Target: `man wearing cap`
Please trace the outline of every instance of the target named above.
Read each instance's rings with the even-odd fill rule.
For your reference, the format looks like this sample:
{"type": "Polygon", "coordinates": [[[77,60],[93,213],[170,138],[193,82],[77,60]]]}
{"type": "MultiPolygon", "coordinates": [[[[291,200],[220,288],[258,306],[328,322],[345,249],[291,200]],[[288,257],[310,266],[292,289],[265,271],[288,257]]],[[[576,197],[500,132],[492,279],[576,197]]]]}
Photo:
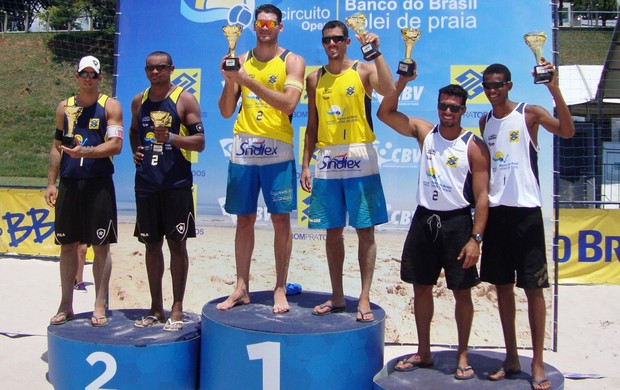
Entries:
{"type": "Polygon", "coordinates": [[[114,168],[111,157],[121,152],[123,135],[122,111],[118,101],[99,92],[99,85],[102,80],[100,61],[91,55],[80,60],[74,77],[78,83],[78,93],[60,102],[56,110],[56,131],[50,154],[48,173],[48,182],[45,199],[48,206],[55,208],[55,242],[61,246],[60,261],[61,290],[62,295],[57,314],[50,319],[51,325],[62,325],[73,318],[73,286],[78,266],[78,248],[80,244],[91,244],[95,254],[93,268],[96,295],[91,324],[95,327],[107,326],[106,303],[112,264],[109,244],[117,242],[117,215],[115,193],[112,177],[114,168]],[[66,111],[76,106],[75,111],[80,111],[79,116],[70,123],[66,111]],[[64,141],[71,138],[70,129],[73,135],[72,142],[64,141]],[[60,180],[57,189],[56,181],[59,176],[60,180]]]}

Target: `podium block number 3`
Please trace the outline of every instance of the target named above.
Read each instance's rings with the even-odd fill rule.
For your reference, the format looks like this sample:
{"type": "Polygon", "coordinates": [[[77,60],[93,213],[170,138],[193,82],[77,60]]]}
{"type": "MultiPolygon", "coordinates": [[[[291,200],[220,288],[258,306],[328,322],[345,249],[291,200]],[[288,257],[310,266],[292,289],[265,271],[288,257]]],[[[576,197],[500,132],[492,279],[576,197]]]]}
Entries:
{"type": "Polygon", "coordinates": [[[263,360],[262,377],[263,390],[280,390],[280,343],[274,342],[265,342],[257,344],[247,345],[248,356],[250,360],[263,360]]]}

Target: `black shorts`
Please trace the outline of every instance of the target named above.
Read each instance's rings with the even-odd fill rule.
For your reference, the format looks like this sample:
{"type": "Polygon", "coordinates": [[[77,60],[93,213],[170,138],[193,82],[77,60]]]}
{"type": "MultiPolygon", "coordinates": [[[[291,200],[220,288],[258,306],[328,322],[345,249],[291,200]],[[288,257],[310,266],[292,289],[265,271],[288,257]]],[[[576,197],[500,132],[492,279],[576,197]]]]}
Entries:
{"type": "Polygon", "coordinates": [[[76,242],[94,245],[101,245],[117,242],[117,212],[114,183],[111,176],[87,179],[60,179],[55,208],[55,243],[60,244],[70,244],[76,242]]]}
{"type": "Polygon", "coordinates": [[[146,197],[136,197],[137,214],[134,234],[142,243],[149,244],[161,241],[164,236],[170,240],[181,241],[191,237],[196,237],[194,214],[194,206],[192,192],[191,188],[176,189],[164,190],[146,197]]]}
{"type": "Polygon", "coordinates": [[[531,208],[498,206],[489,208],[489,215],[487,225],[485,230],[481,261],[481,280],[497,285],[515,283],[515,271],[516,273],[516,286],[522,288],[544,288],[549,287],[544,229],[541,208],[531,208]]]}
{"type": "Polygon", "coordinates": [[[447,287],[452,290],[457,290],[470,288],[480,283],[476,266],[466,269],[462,268],[462,262],[457,258],[463,247],[470,238],[472,229],[472,216],[470,208],[452,211],[434,211],[418,206],[416,210],[404,245],[401,266],[401,277],[403,281],[419,285],[436,285],[442,268],[445,272],[447,287]]]}

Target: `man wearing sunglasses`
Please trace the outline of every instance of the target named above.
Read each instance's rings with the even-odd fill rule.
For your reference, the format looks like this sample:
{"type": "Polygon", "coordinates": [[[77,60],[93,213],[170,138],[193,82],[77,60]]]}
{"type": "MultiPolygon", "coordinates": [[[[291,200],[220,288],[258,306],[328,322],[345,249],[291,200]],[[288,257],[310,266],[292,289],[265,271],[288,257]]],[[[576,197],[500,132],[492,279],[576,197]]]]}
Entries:
{"type": "Polygon", "coordinates": [[[172,279],[173,301],[170,315],[163,328],[166,332],[183,329],[183,303],[189,263],[186,242],[187,238],[195,237],[195,216],[192,189],[193,181],[190,151],[201,152],[205,147],[204,131],[199,103],[193,94],[171,83],[174,66],[170,54],[162,51],[157,51],[147,55],[145,71],[150,87],[134,96],[131,104],[132,116],[130,131],[130,139],[136,171],[135,180],[136,207],[137,213],[134,235],[145,245],[145,260],[151,298],[151,306],[146,316],[134,322],[136,327],[146,328],[165,321],[162,291],[162,279],[165,268],[162,248],[165,236],[170,254],[170,270],[172,279]],[[170,116],[161,123],[154,122],[151,113],[164,112],[170,116]]]}
{"type": "MultiPolygon", "coordinates": [[[[300,182],[303,189],[312,193],[309,215],[309,229],[327,229],[326,250],[333,295],[326,301],[313,309],[313,315],[321,316],[346,311],[343,287],[343,267],[345,252],[342,235],[348,215],[349,224],[356,229],[358,240],[358,259],[361,276],[361,287],[356,316],[357,321],[364,322],[375,321],[370,305],[370,292],[376,257],[376,246],[373,226],[388,222],[386,205],[379,172],[376,152],[372,144],[376,138],[372,128],[371,103],[373,89],[384,96],[394,92],[394,83],[390,69],[381,55],[369,63],[348,59],[347,49],[351,41],[347,26],[340,21],[334,20],[326,23],[322,30],[321,41],[329,63],[307,76],[308,106],[308,117],[300,182]],[[317,146],[318,150],[313,181],[309,166],[317,146]]],[[[357,36],[358,40],[379,46],[379,37],[365,30],[363,37],[357,36]]]]}
{"type": "Polygon", "coordinates": [[[296,170],[293,146],[294,131],[291,123],[292,115],[303,91],[303,80],[305,69],[305,59],[278,45],[278,36],[283,31],[282,12],[270,3],[256,7],[254,28],[257,46],[240,57],[241,69],[237,71],[227,71],[220,67],[225,83],[218,103],[222,117],[229,118],[237,111],[237,101],[241,96],[241,107],[234,125],[234,138],[229,167],[225,209],[228,213],[237,215],[235,242],[235,252],[237,279],[235,290],[225,301],[218,304],[216,309],[225,310],[250,302],[249,289],[250,266],[255,240],[254,231],[259,193],[261,190],[274,227],[274,248],[276,271],[276,282],[274,293],[273,314],[283,314],[290,310],[286,295],[286,282],[292,247],[292,236],[290,213],[296,206],[296,170]]]}
{"type": "Polygon", "coordinates": [[[503,64],[492,64],[483,71],[483,89],[493,109],[479,121],[481,132],[493,158],[491,163],[490,198],[489,218],[485,234],[485,244],[481,262],[481,279],[495,285],[498,297],[498,305],[507,355],[499,369],[489,375],[489,379],[495,381],[500,380],[521,371],[516,341],[514,288],[516,275],[516,286],[524,289],[527,299],[533,351],[532,368],[532,389],[551,389],[551,384],[545,375],[543,357],[546,315],[546,306],[542,289],[549,287],[547,268],[546,249],[541,208],[542,203],[537,164],[538,146],[537,136],[540,126],[550,132],[563,138],[571,138],[575,131],[570,112],[563,98],[554,66],[542,58],[544,65],[553,78],[546,85],[555,103],[557,119],[541,106],[512,102],[507,96],[513,85],[509,69],[503,64]]]}
{"type": "Polygon", "coordinates": [[[468,361],[468,343],[474,312],[470,289],[481,282],[476,268],[488,213],[489,152],[481,139],[461,126],[461,119],[466,111],[467,91],[458,85],[449,85],[439,90],[437,107],[440,124],[436,125],[423,119],[410,117],[398,111],[398,97],[409,81],[417,77],[416,71],[412,77],[400,76],[396,83],[396,93],[384,98],[377,113],[379,119],[403,135],[415,138],[422,152],[418,179],[417,206],[403,249],[401,268],[402,281],[413,283],[415,319],[419,343],[417,352],[398,362],[394,369],[398,371],[410,371],[420,367],[433,365],[430,347],[430,330],[434,310],[433,289],[443,267],[448,289],[452,290],[455,300],[455,317],[457,326],[458,344],[455,378],[461,380],[474,378],[474,371],[468,361]],[[472,224],[472,207],[475,215],[472,224]]]}
{"type": "Polygon", "coordinates": [[[47,189],[45,195],[46,204],[55,209],[55,239],[60,245],[61,302],[56,315],[49,320],[51,325],[61,325],[72,319],[74,315],[72,304],[73,300],[74,282],[78,268],[78,247],[82,244],[91,244],[94,251],[93,273],[96,293],[94,309],[91,320],[92,327],[107,326],[106,303],[112,264],[109,244],[117,242],[117,212],[113,179],[114,167],[111,157],[119,154],[122,148],[123,132],[122,112],[119,102],[99,92],[99,85],[102,79],[100,61],[92,56],[85,56],[79,61],[75,76],[79,89],[77,94],[59,103],[56,112],[56,132],[50,153],[47,189]],[[82,111],[73,125],[73,138],[75,142],[72,147],[63,145],[63,138],[70,128],[65,106],[78,106],[82,111]],[[59,175],[60,180],[57,191],[55,183],[59,175]]]}

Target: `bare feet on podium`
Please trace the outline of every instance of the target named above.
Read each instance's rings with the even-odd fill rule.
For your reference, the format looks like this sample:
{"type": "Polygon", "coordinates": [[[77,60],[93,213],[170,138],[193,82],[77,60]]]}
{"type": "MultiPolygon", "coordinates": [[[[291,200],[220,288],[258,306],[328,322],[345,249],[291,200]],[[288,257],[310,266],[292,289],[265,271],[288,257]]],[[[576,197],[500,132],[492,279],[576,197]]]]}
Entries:
{"type": "Polygon", "coordinates": [[[235,290],[226,300],[216,305],[217,310],[228,310],[240,305],[245,305],[250,303],[250,298],[246,291],[239,291],[235,290]]]}
{"type": "Polygon", "coordinates": [[[287,313],[290,309],[286,296],[286,289],[283,287],[274,289],[274,299],[273,314],[282,314],[287,313]]]}

